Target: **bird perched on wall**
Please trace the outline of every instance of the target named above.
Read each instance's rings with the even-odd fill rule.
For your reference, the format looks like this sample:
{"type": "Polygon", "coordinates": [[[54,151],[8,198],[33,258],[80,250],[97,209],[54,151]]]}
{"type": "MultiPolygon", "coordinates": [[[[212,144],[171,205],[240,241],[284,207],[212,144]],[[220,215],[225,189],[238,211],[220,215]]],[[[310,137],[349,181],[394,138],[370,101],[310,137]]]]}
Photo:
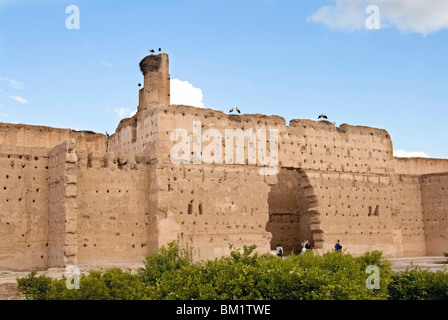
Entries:
{"type": "Polygon", "coordinates": [[[149,52],[154,53],[156,51],[154,49],[150,49],[149,52]]]}
{"type": "Polygon", "coordinates": [[[233,107],[229,112],[230,113],[232,113],[234,111],[233,107]]]}
{"type": "Polygon", "coordinates": [[[161,48],[158,48],[158,51],[161,52],[161,48]]]}
{"type": "Polygon", "coordinates": [[[239,109],[237,108],[239,107],[236,107],[236,111],[240,114],[241,113],[239,109]]]}
{"type": "Polygon", "coordinates": [[[322,119],[320,118],[324,119],[327,119],[327,116],[323,114],[322,114],[320,115],[319,115],[318,119],[322,119]]]}

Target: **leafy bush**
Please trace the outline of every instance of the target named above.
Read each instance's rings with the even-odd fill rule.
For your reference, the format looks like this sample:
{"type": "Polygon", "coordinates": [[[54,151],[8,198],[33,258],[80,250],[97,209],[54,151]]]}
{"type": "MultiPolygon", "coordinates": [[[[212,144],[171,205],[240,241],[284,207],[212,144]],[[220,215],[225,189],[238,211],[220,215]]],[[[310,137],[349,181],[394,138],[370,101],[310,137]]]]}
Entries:
{"type": "Polygon", "coordinates": [[[34,271],[25,278],[17,279],[19,291],[25,294],[26,298],[32,300],[126,300],[143,299],[146,291],[144,286],[137,275],[133,275],[117,268],[113,268],[104,272],[96,271],[92,271],[87,275],[81,274],[79,282],[81,287],[77,290],[73,289],[69,290],[66,286],[66,279],[64,275],[61,279],[52,279],[44,275],[37,277],[34,271]]]}
{"type": "Polygon", "coordinates": [[[183,267],[188,266],[191,262],[191,253],[187,249],[181,250],[176,242],[170,242],[167,247],[163,246],[154,253],[146,257],[144,264],[144,268],[139,269],[138,274],[143,282],[149,285],[155,285],[162,275],[167,272],[173,272],[177,271],[183,267]]]}
{"type": "MultiPolygon", "coordinates": [[[[176,268],[165,268],[171,272],[163,272],[150,290],[150,299],[205,299],[209,300],[274,299],[280,300],[292,299],[387,299],[387,287],[391,274],[390,265],[381,260],[381,253],[377,252],[358,258],[336,252],[329,252],[321,256],[310,251],[299,255],[292,255],[284,259],[268,255],[260,256],[254,252],[256,246],[245,246],[241,249],[232,250],[230,256],[195,264],[187,263],[182,265],[176,264],[176,268]],[[366,266],[374,263],[382,271],[381,280],[386,284],[378,290],[368,290],[365,283],[368,276],[365,272],[366,266]]],[[[170,257],[168,265],[172,266],[177,259],[165,251],[170,257]]],[[[160,262],[160,257],[153,259],[160,262]]]]}
{"type": "Polygon", "coordinates": [[[37,271],[33,271],[25,278],[17,279],[18,285],[18,290],[24,294],[27,299],[43,300],[47,300],[48,295],[52,285],[52,279],[43,275],[36,277],[37,271]]]}
{"type": "Polygon", "coordinates": [[[446,269],[435,272],[431,272],[414,266],[402,273],[393,275],[392,280],[388,287],[389,295],[391,300],[448,300],[448,270],[446,269]]]}
{"type": "Polygon", "coordinates": [[[417,269],[408,270],[401,274],[393,274],[389,262],[382,259],[382,253],[378,251],[369,252],[359,257],[353,257],[349,254],[333,251],[321,254],[310,251],[281,259],[271,255],[260,255],[255,252],[256,246],[246,246],[236,249],[231,247],[231,255],[217,259],[193,263],[189,249],[182,249],[174,242],[161,248],[145,259],[144,266],[138,270],[137,274],[131,274],[116,268],[102,272],[96,271],[81,275],[79,291],[66,289],[65,277],[54,280],[45,276],[36,277],[36,272],[32,272],[27,278],[17,279],[19,290],[25,294],[27,299],[46,300],[118,300],[147,299],[160,300],[164,299],[241,300],[245,299],[302,300],[319,300],[422,299],[448,299],[448,271],[434,273],[417,269]],[[379,268],[380,289],[368,289],[365,282],[369,276],[365,269],[372,264],[379,268]]]}

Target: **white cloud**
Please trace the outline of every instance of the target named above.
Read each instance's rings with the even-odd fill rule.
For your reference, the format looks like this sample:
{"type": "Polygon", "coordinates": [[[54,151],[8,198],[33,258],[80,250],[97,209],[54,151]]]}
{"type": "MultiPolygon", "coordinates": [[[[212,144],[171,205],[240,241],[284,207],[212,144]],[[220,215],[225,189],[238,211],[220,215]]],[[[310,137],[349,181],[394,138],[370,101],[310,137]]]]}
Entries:
{"type": "Polygon", "coordinates": [[[0,77],[0,81],[4,81],[8,82],[9,86],[13,88],[14,89],[22,89],[24,88],[24,84],[23,83],[12,79],[4,78],[0,77]]]}
{"type": "Polygon", "coordinates": [[[321,7],[306,20],[324,24],[333,29],[357,30],[365,28],[365,21],[370,14],[366,14],[366,8],[370,5],[374,5],[378,6],[380,13],[381,27],[393,25],[403,32],[411,32],[426,35],[448,27],[448,1],[444,0],[332,0],[334,4],[321,7]]]}
{"type": "Polygon", "coordinates": [[[114,110],[121,119],[124,118],[129,118],[136,114],[137,111],[133,111],[129,109],[125,108],[117,108],[114,110]]]}
{"type": "Polygon", "coordinates": [[[108,67],[113,67],[113,64],[108,62],[101,62],[102,65],[108,67]]]}
{"type": "Polygon", "coordinates": [[[399,149],[401,150],[395,150],[394,152],[394,156],[397,157],[407,157],[409,158],[414,157],[429,158],[429,155],[422,151],[418,151],[410,152],[403,150],[399,149]]]}
{"type": "Polygon", "coordinates": [[[329,5],[321,7],[313,14],[307,18],[307,21],[324,24],[331,29],[345,29],[349,30],[360,29],[364,26],[364,22],[366,18],[365,13],[365,6],[363,11],[362,0],[335,0],[335,5],[329,5]]]}
{"type": "Polygon", "coordinates": [[[8,97],[14,100],[19,103],[24,104],[30,103],[29,102],[29,101],[19,96],[10,96],[8,97]]]}
{"type": "Polygon", "coordinates": [[[178,79],[172,79],[170,82],[170,104],[180,104],[198,107],[203,108],[204,107],[203,102],[203,94],[201,88],[195,88],[192,84],[187,81],[182,81],[178,79]]]}

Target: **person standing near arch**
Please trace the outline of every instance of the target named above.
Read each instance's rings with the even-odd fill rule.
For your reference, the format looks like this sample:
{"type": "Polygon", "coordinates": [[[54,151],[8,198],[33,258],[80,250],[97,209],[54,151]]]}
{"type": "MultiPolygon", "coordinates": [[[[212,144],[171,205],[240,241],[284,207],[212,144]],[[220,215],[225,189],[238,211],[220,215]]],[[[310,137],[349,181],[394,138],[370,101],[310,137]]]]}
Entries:
{"type": "Polygon", "coordinates": [[[340,240],[337,240],[336,244],[335,245],[335,251],[340,252],[342,252],[342,245],[340,244],[340,240]]]}
{"type": "Polygon", "coordinates": [[[283,258],[283,249],[281,245],[279,243],[277,246],[277,256],[281,258],[283,258]]]}

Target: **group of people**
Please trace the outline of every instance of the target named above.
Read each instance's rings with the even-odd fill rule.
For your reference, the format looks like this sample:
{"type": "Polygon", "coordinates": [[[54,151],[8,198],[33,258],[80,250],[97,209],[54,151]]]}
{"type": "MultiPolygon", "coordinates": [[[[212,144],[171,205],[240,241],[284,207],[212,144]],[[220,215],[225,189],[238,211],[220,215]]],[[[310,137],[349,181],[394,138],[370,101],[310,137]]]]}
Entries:
{"type": "MultiPolygon", "coordinates": [[[[306,251],[311,249],[311,243],[307,240],[306,240],[301,244],[302,246],[302,252],[306,252],[306,251]]],[[[279,243],[277,246],[277,256],[281,257],[282,259],[283,255],[283,248],[279,243]]]]}
{"type": "MultiPolygon", "coordinates": [[[[303,253],[307,251],[308,250],[312,249],[311,244],[308,240],[306,240],[301,244],[302,246],[302,251],[303,253]]],[[[279,243],[277,246],[277,256],[281,258],[283,258],[283,254],[284,252],[283,248],[279,243]]],[[[342,252],[342,245],[340,244],[340,240],[337,240],[337,241],[334,248],[336,252],[342,252]]]]}

